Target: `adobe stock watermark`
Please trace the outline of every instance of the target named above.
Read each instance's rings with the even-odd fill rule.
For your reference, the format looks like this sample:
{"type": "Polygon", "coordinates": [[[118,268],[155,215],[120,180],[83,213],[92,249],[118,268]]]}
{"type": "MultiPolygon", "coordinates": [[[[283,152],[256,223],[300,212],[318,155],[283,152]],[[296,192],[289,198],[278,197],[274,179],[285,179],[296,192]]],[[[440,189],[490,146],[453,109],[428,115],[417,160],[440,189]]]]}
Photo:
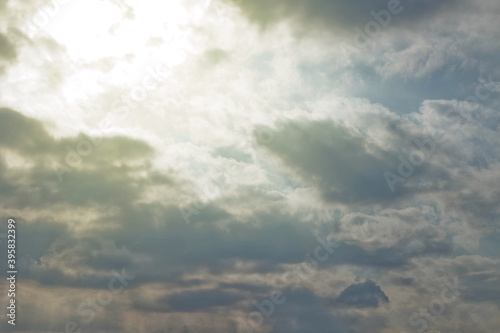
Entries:
{"type": "MultiPolygon", "coordinates": [[[[460,291],[466,290],[467,287],[458,283],[458,278],[455,277],[454,281],[444,280],[445,287],[441,291],[439,297],[434,298],[429,304],[427,308],[419,308],[418,312],[414,312],[409,316],[408,323],[413,327],[418,327],[417,332],[422,333],[426,332],[432,324],[436,321],[437,317],[443,313],[448,305],[452,303],[461,295],[460,291]]],[[[399,333],[409,333],[404,330],[399,333]]]]}
{"type": "Polygon", "coordinates": [[[328,237],[324,240],[317,236],[316,239],[319,244],[313,251],[313,256],[307,256],[299,266],[285,272],[282,277],[282,282],[290,285],[284,290],[275,290],[271,292],[270,297],[259,302],[254,299],[253,303],[257,310],[249,313],[246,319],[242,318],[238,318],[238,324],[237,333],[252,333],[260,330],[264,322],[264,319],[272,316],[275,311],[276,307],[285,303],[286,299],[285,293],[288,288],[295,292],[318,268],[319,263],[325,262],[334,252],[335,249],[340,245],[328,237]]]}
{"type": "MultiPolygon", "coordinates": [[[[410,152],[408,159],[399,154],[398,158],[400,162],[397,171],[397,175],[395,172],[385,171],[384,176],[390,190],[394,193],[398,182],[403,182],[415,172],[415,169],[422,165],[426,160],[431,158],[435,152],[437,146],[445,141],[444,134],[444,130],[440,129],[432,137],[421,140],[416,139],[412,142],[419,148],[410,152]]],[[[479,105],[480,101],[485,101],[491,97],[491,95],[499,90],[500,82],[494,82],[491,73],[486,81],[483,77],[478,78],[479,83],[476,87],[474,95],[470,95],[465,98],[465,101],[471,103],[475,109],[479,105]]],[[[465,122],[467,118],[461,111],[456,108],[449,106],[444,116],[445,121],[449,124],[451,129],[465,122]]]]}
{"type": "Polygon", "coordinates": [[[124,267],[120,273],[114,270],[111,271],[113,277],[108,281],[107,290],[97,292],[95,297],[89,298],[79,304],[77,308],[76,312],[81,318],[81,324],[75,321],[68,321],[65,325],[64,333],[81,333],[82,331],[81,327],[92,322],[95,318],[97,313],[102,311],[106,305],[110,304],[113,300],[115,295],[122,293],[124,289],[128,286],[129,282],[133,280],[136,276],[127,275],[124,267]]]}

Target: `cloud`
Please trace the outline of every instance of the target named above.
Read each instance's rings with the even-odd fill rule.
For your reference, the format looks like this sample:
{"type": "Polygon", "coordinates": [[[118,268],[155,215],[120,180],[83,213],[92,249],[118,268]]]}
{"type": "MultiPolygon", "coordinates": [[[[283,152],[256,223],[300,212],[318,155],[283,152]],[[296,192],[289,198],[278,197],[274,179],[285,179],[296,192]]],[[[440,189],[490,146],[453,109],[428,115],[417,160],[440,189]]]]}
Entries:
{"type": "Polygon", "coordinates": [[[362,308],[374,307],[378,307],[380,303],[389,302],[389,299],[379,286],[376,285],[374,281],[369,280],[363,283],[353,284],[348,287],[342,291],[335,301],[335,304],[340,304],[344,306],[362,308]]]}
{"type": "MultiPolygon", "coordinates": [[[[6,187],[15,187],[19,195],[29,190],[28,183],[36,183],[39,195],[21,198],[16,196],[5,197],[11,207],[20,206],[40,206],[62,202],[74,205],[81,205],[111,203],[128,203],[140,198],[141,192],[148,184],[172,184],[169,177],[153,170],[148,158],[152,157],[153,150],[149,145],[141,141],[119,136],[97,138],[81,134],[75,137],[56,139],[49,135],[41,123],[9,109],[1,108],[0,113],[2,136],[1,145],[9,152],[13,152],[29,169],[21,172],[15,168],[7,168],[4,176],[20,175],[17,177],[6,177],[3,181],[6,187]],[[149,173],[145,179],[139,176],[140,171],[149,173]]],[[[3,163],[9,164],[9,159],[4,156],[3,163]]]]}
{"type": "Polygon", "coordinates": [[[334,317],[326,306],[326,300],[305,289],[300,289],[294,292],[287,293],[285,303],[276,307],[276,311],[273,317],[276,317],[272,325],[271,333],[275,333],[284,331],[301,333],[310,332],[315,332],[322,333],[331,332],[340,333],[347,332],[346,328],[341,325],[338,319],[334,317]]]}
{"type": "Polygon", "coordinates": [[[324,200],[328,202],[335,202],[347,204],[362,204],[382,202],[396,199],[405,193],[395,194],[391,192],[383,176],[385,170],[392,169],[391,161],[397,161],[397,157],[392,152],[382,150],[374,144],[366,137],[341,124],[330,121],[321,121],[295,120],[278,124],[272,141],[262,145],[268,150],[279,157],[287,168],[295,172],[305,180],[318,187],[324,200]]]}
{"type": "Polygon", "coordinates": [[[17,54],[15,46],[12,44],[6,36],[0,33],[0,58],[3,58],[4,60],[11,61],[15,60],[17,58],[17,54]]]}
{"type": "Polygon", "coordinates": [[[166,297],[161,301],[167,304],[169,311],[178,312],[192,312],[209,309],[213,307],[226,306],[230,306],[244,298],[241,296],[218,290],[205,290],[203,291],[192,291],[181,293],[177,293],[166,297]]]}
{"type": "Polygon", "coordinates": [[[20,113],[8,108],[0,108],[1,128],[1,137],[0,144],[4,147],[20,151],[25,154],[34,154],[51,152],[53,141],[45,129],[42,124],[33,119],[24,116],[20,113]]]}
{"type": "MultiPolygon", "coordinates": [[[[371,10],[381,10],[386,9],[391,1],[381,0],[369,2],[363,1],[317,0],[310,1],[306,3],[298,0],[280,0],[269,3],[264,1],[242,0],[238,1],[231,1],[239,6],[245,15],[251,20],[264,27],[271,25],[283,20],[290,20],[301,25],[303,30],[326,29],[335,32],[351,29],[357,25],[368,22],[373,19],[370,15],[371,10]]],[[[432,15],[438,16],[440,12],[454,10],[463,2],[459,0],[444,0],[434,1],[426,0],[410,3],[401,1],[397,7],[403,9],[397,23],[399,25],[407,24],[413,21],[420,21],[432,15]]]]}

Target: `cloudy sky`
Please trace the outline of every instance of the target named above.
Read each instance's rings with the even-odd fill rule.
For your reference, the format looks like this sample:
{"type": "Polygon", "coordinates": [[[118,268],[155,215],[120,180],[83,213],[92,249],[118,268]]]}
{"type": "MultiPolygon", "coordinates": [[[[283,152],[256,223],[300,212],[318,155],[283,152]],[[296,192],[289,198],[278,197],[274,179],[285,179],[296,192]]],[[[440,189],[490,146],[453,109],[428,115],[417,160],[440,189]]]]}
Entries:
{"type": "MultiPolygon", "coordinates": [[[[6,275],[7,219],[16,219],[18,276],[16,326],[3,313],[0,331],[32,332],[311,333],[495,333],[500,325],[500,132],[500,2],[494,0],[79,0],[0,0],[0,223],[1,269],[6,275]]],[[[0,303],[8,305],[8,281],[0,280],[0,303]]]]}

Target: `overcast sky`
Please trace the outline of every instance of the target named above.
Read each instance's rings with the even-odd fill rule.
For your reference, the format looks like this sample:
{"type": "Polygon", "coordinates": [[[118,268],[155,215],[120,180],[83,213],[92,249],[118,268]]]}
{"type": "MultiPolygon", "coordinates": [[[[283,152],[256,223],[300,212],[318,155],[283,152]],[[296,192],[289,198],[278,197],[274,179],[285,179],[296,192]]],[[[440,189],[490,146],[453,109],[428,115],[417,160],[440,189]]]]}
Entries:
{"type": "MultiPolygon", "coordinates": [[[[496,333],[500,324],[500,66],[500,2],[493,0],[77,0],[22,1],[0,0],[0,233],[2,269],[5,273],[7,219],[14,218],[17,224],[17,320],[14,328],[3,313],[0,331],[32,332],[261,333],[496,333]]],[[[0,303],[7,306],[7,280],[1,279],[0,303]]]]}

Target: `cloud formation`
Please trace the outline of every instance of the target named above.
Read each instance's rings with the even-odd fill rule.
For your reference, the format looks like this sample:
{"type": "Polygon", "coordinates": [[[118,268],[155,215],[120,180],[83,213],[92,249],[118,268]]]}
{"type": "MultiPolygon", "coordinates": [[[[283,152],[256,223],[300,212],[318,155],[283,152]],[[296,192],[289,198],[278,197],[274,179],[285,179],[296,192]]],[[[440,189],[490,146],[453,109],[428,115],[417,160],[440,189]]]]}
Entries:
{"type": "MultiPolygon", "coordinates": [[[[18,224],[18,330],[28,332],[71,331],[67,327],[96,332],[336,332],[349,333],[429,330],[494,333],[499,325],[499,193],[497,186],[500,176],[498,35],[500,8],[497,1],[348,1],[244,0],[147,2],[92,1],[62,3],[55,12],[41,3],[0,1],[0,199],[1,219],[15,218],[18,224]],[[376,35],[361,37],[368,24],[381,26],[376,35]],[[45,14],[48,22],[33,29],[33,18],[45,14]],[[385,11],[392,13],[390,23],[383,23],[385,11]]],[[[5,249],[6,224],[0,224],[0,248],[5,249]]],[[[9,331],[12,327],[2,320],[0,330],[9,331]]],[[[0,302],[9,300],[2,292],[0,302]]]]}

